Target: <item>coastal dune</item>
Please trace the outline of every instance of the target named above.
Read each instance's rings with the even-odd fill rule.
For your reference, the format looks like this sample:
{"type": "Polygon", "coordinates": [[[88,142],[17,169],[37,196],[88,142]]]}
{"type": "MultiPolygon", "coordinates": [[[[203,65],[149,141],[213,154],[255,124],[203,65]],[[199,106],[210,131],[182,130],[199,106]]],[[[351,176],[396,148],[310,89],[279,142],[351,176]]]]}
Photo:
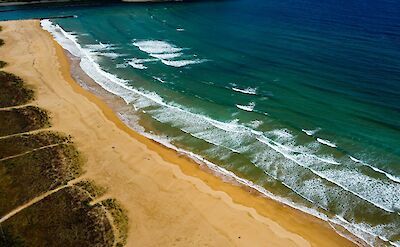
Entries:
{"type": "MultiPolygon", "coordinates": [[[[247,188],[224,181],[192,161],[138,134],[125,125],[104,101],[84,89],[72,79],[70,61],[62,48],[52,38],[50,34],[41,29],[39,21],[29,20],[25,21],[12,21],[0,23],[3,27],[2,38],[7,42],[0,52],[9,64],[7,71],[17,74],[36,90],[37,94],[36,104],[51,112],[53,130],[71,134],[74,141],[86,160],[83,178],[94,181],[108,190],[102,198],[116,198],[126,210],[129,221],[128,237],[126,246],[318,246],[355,246],[355,244],[337,234],[327,223],[261,196],[247,188]]],[[[109,95],[105,102],[122,100],[109,95]]]]}

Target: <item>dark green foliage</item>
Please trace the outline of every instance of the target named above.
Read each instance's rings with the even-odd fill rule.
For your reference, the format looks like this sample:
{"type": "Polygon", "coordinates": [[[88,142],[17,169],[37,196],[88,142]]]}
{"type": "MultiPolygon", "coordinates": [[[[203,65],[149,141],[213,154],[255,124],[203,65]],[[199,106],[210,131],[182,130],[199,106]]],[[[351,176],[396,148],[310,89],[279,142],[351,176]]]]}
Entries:
{"type": "Polygon", "coordinates": [[[23,82],[22,79],[10,73],[5,72],[0,70],[0,107],[7,107],[16,106],[28,103],[28,102],[33,100],[34,96],[33,90],[26,87],[23,82]]]}
{"type": "Polygon", "coordinates": [[[33,106],[26,106],[26,107],[8,110],[0,110],[0,136],[10,135],[13,134],[26,132],[43,128],[50,126],[49,119],[47,112],[37,107],[33,106]]]}
{"type": "Polygon", "coordinates": [[[0,60],[0,69],[4,68],[7,64],[6,62],[0,60]]]}
{"type": "Polygon", "coordinates": [[[105,189],[101,187],[96,185],[94,182],[86,180],[82,181],[81,181],[76,184],[75,185],[88,192],[92,198],[96,198],[101,196],[105,194],[106,190],[105,189]]]}
{"type": "Polygon", "coordinates": [[[122,246],[126,244],[127,235],[128,229],[128,218],[124,210],[120,204],[114,199],[111,199],[113,198],[102,201],[103,206],[110,212],[113,218],[113,222],[116,228],[118,229],[119,233],[119,241],[116,246],[122,246]]]}
{"type": "Polygon", "coordinates": [[[2,39],[0,39],[0,46],[3,46],[4,44],[4,40],[2,39]]]}
{"type": "MultiPolygon", "coordinates": [[[[0,133],[0,216],[6,215],[14,209],[48,192],[68,184],[68,182],[82,175],[82,157],[72,144],[71,137],[52,131],[42,131],[32,134],[20,134],[26,132],[43,129],[50,126],[50,120],[46,111],[34,106],[27,106],[19,108],[3,109],[7,107],[11,107],[23,105],[34,99],[34,91],[25,86],[21,78],[9,73],[0,70],[0,109],[0,133]]],[[[0,224],[0,247],[22,247],[61,246],[65,247],[86,246],[93,246],[104,247],[113,246],[115,237],[104,207],[100,204],[90,205],[91,200],[104,194],[106,189],[96,186],[92,181],[82,181],[75,185],[69,185],[37,202],[14,215],[0,224]]],[[[116,224],[119,232],[117,246],[122,246],[126,243],[127,225],[127,218],[120,206],[113,200],[107,200],[106,205],[116,224]]],[[[4,67],[7,63],[0,61],[0,68],[4,67]]],[[[0,38],[0,45],[4,43],[0,38]]]]}
{"type": "Polygon", "coordinates": [[[67,142],[71,142],[69,137],[63,135],[59,133],[47,131],[43,131],[35,134],[26,134],[4,138],[0,139],[0,159],[11,156],[17,155],[37,149],[46,146],[50,145],[63,143],[67,142]]]}
{"type": "Polygon", "coordinates": [[[81,167],[81,161],[78,152],[73,145],[61,144],[60,145],[32,152],[25,155],[10,159],[0,161],[0,185],[1,191],[0,193],[2,200],[0,200],[0,215],[4,215],[13,209],[48,191],[56,188],[79,176],[82,172],[81,167]]]}
{"type": "Polygon", "coordinates": [[[0,228],[0,246],[3,247],[22,247],[26,246],[21,239],[10,234],[10,232],[6,229],[0,228]]]}
{"type": "Polygon", "coordinates": [[[29,247],[56,246],[70,247],[85,246],[112,246],[114,240],[111,226],[107,219],[103,210],[98,206],[91,207],[88,203],[89,199],[88,195],[76,188],[72,187],[68,187],[53,194],[23,210],[6,221],[2,223],[2,227],[15,237],[22,239],[25,243],[29,243],[29,247]]]}

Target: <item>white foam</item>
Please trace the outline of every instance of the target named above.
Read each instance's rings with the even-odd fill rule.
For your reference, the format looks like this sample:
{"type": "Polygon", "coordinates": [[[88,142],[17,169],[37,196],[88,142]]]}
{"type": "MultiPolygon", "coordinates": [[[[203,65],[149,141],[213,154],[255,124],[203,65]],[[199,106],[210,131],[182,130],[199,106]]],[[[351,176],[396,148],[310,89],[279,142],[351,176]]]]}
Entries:
{"type": "Polygon", "coordinates": [[[255,95],[257,94],[257,89],[255,88],[247,87],[249,88],[242,89],[234,87],[232,87],[232,90],[238,92],[246,94],[255,95]]]}
{"type": "Polygon", "coordinates": [[[281,142],[288,142],[293,141],[294,137],[288,129],[274,129],[274,130],[267,132],[267,135],[272,137],[277,140],[281,142]]]}
{"type": "Polygon", "coordinates": [[[181,28],[180,28],[175,29],[179,32],[185,31],[185,29],[181,28]]]}
{"type": "Polygon", "coordinates": [[[249,112],[253,111],[254,107],[255,107],[255,103],[253,102],[251,102],[247,105],[242,105],[236,104],[236,107],[242,110],[249,111],[249,112]]]}
{"type": "Polygon", "coordinates": [[[350,156],[349,157],[350,159],[357,163],[361,163],[362,161],[361,160],[354,158],[356,157],[350,156]]]}
{"type": "Polygon", "coordinates": [[[53,25],[53,24],[50,20],[46,19],[45,19],[41,21],[41,24],[42,28],[52,34],[56,41],[61,44],[63,48],[67,50],[73,55],[77,57],[81,57],[81,51],[80,46],[77,42],[75,36],[69,33],[65,32],[62,28],[57,25],[53,25]]]}
{"type": "Polygon", "coordinates": [[[174,67],[181,67],[194,64],[199,64],[204,62],[208,60],[203,59],[185,60],[167,60],[161,59],[161,62],[166,65],[174,67]]]}
{"type": "Polygon", "coordinates": [[[254,129],[255,129],[259,127],[263,124],[263,121],[259,120],[253,120],[249,123],[249,127],[250,127],[254,129]]]}
{"type": "Polygon", "coordinates": [[[98,53],[98,55],[107,57],[113,59],[115,59],[119,57],[124,56],[123,54],[120,54],[112,52],[100,52],[102,53],[98,53]]]}
{"type": "Polygon", "coordinates": [[[183,48],[179,48],[165,41],[155,40],[147,40],[143,41],[139,41],[133,42],[133,46],[134,45],[140,49],[140,50],[150,54],[170,53],[175,53],[180,52],[184,49],[183,48]]]}
{"type": "Polygon", "coordinates": [[[337,146],[335,143],[331,142],[328,140],[323,139],[319,138],[315,139],[322,144],[326,145],[330,147],[336,148],[337,146]]]}
{"type": "Polygon", "coordinates": [[[129,65],[134,68],[142,70],[146,69],[148,68],[144,65],[143,64],[132,61],[128,62],[129,65]]]}
{"type": "Polygon", "coordinates": [[[282,155],[289,160],[293,161],[294,163],[307,169],[317,176],[326,180],[346,191],[372,204],[377,207],[389,212],[394,212],[392,207],[394,202],[400,200],[400,196],[395,192],[400,190],[400,184],[386,183],[381,181],[353,171],[349,169],[335,170],[329,169],[320,170],[311,166],[315,162],[309,162],[309,159],[316,158],[308,155],[296,155],[288,151],[288,149],[282,145],[270,139],[265,136],[257,137],[257,139],[261,142],[265,144],[282,155]],[[384,191],[384,195],[378,191],[384,191]],[[365,188],[369,188],[369,190],[365,190],[365,188]]]}
{"type": "Polygon", "coordinates": [[[319,160],[323,162],[335,165],[339,165],[342,164],[338,162],[333,158],[332,157],[324,158],[318,157],[319,160]]]}
{"type": "Polygon", "coordinates": [[[312,136],[317,132],[321,129],[320,128],[316,128],[318,129],[310,130],[302,129],[303,132],[310,136],[312,136]]]}
{"type": "Polygon", "coordinates": [[[183,55],[183,53],[153,53],[155,54],[151,53],[149,55],[151,56],[162,60],[163,59],[171,59],[179,57],[183,55]]]}
{"type": "MultiPolygon", "coordinates": [[[[163,64],[173,67],[183,67],[189,65],[202,63],[208,61],[207,59],[187,59],[173,60],[179,57],[183,56],[182,50],[188,50],[185,48],[176,47],[176,46],[165,41],[157,40],[146,40],[142,41],[133,41],[133,45],[137,47],[141,50],[149,54],[149,56],[159,59],[163,64]]],[[[197,56],[196,54],[192,56],[197,56]]]]}
{"type": "Polygon", "coordinates": [[[147,65],[146,67],[143,63],[151,62],[154,61],[158,61],[154,59],[145,59],[133,58],[127,62],[128,64],[134,68],[142,70],[145,69],[147,69],[147,65]]]}
{"type": "Polygon", "coordinates": [[[355,162],[369,167],[375,171],[379,173],[383,174],[389,179],[398,183],[400,183],[400,178],[395,176],[380,169],[358,159],[354,157],[349,155],[349,158],[355,162]]]}
{"type": "Polygon", "coordinates": [[[166,83],[166,81],[158,77],[154,76],[153,75],[153,79],[154,79],[162,83],[166,83]]]}
{"type": "Polygon", "coordinates": [[[116,47],[114,45],[110,44],[104,44],[100,42],[98,43],[100,44],[90,44],[85,46],[85,48],[87,48],[94,51],[105,51],[114,50],[116,47]]]}

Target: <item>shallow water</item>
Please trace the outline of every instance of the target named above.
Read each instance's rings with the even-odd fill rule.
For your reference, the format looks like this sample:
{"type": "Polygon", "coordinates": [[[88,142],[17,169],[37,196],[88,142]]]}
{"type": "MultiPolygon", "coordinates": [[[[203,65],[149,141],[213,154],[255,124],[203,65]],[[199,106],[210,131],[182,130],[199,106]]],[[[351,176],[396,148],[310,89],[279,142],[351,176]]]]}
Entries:
{"type": "Polygon", "coordinates": [[[132,107],[131,114],[139,116],[148,135],[197,155],[245,179],[247,183],[267,189],[280,199],[333,222],[342,224],[356,235],[375,245],[400,245],[400,92],[400,3],[387,0],[378,2],[366,1],[284,1],[239,0],[228,1],[158,4],[117,4],[105,6],[94,6],[18,8],[14,12],[0,12],[0,19],[14,19],[76,14],[78,18],[52,20],[59,28],[48,22],[44,23],[45,28],[51,31],[62,45],[74,55],[82,58],[81,67],[103,87],[125,99],[132,107]]]}

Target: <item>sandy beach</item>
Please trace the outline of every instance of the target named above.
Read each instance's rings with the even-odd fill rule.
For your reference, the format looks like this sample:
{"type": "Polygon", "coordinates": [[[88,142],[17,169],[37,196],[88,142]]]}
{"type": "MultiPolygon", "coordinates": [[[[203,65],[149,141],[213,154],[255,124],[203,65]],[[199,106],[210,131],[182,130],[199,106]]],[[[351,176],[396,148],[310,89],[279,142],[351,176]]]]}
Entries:
{"type": "MultiPolygon", "coordinates": [[[[144,137],[132,130],[121,121],[107,103],[119,100],[110,95],[103,99],[83,89],[71,76],[71,64],[63,49],[52,38],[50,34],[42,30],[38,20],[12,21],[0,23],[3,28],[2,37],[6,43],[0,50],[0,54],[9,64],[6,70],[19,76],[36,89],[37,95],[34,105],[38,105],[51,112],[52,122],[52,130],[70,133],[86,160],[84,177],[94,181],[107,189],[106,197],[116,198],[127,211],[130,225],[128,235],[127,246],[323,246],[355,246],[355,244],[340,236],[325,222],[267,198],[261,196],[247,188],[226,182],[187,158],[144,137]]],[[[117,104],[123,104],[122,100],[117,104]]]]}

